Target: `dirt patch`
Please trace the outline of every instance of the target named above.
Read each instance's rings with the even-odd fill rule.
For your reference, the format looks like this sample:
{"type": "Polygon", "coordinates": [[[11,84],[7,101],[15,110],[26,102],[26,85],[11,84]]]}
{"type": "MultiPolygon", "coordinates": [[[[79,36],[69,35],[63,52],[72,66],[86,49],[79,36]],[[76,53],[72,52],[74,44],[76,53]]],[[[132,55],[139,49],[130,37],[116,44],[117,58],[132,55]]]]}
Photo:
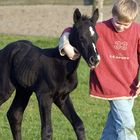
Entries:
{"type": "MultiPolygon", "coordinates": [[[[73,12],[75,8],[79,8],[82,14],[85,14],[90,16],[92,12],[92,6],[71,5],[69,6],[63,5],[61,5],[37,5],[33,6],[0,6],[0,33],[10,34],[27,35],[32,35],[47,36],[56,37],[60,36],[60,35],[65,27],[72,26],[73,22],[73,12]]],[[[104,19],[111,17],[111,6],[105,6],[103,12],[104,10],[104,19]]]]}

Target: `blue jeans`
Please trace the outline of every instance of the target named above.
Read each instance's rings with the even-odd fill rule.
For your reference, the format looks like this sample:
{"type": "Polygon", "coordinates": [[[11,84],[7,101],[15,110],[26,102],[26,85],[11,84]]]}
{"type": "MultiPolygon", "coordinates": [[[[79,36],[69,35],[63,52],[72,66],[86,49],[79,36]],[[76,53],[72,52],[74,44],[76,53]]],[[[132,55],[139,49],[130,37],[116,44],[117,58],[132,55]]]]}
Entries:
{"type": "Polygon", "coordinates": [[[110,105],[110,112],[109,112],[106,124],[102,134],[101,140],[138,140],[136,133],[134,127],[135,129],[135,122],[132,110],[134,102],[134,99],[121,99],[119,100],[113,100],[109,101],[110,105]]]}

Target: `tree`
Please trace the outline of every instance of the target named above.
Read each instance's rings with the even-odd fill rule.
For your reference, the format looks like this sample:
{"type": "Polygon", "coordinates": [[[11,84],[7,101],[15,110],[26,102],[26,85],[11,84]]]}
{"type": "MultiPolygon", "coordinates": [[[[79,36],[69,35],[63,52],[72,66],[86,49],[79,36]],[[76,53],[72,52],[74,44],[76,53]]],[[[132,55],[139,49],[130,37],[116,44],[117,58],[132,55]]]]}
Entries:
{"type": "Polygon", "coordinates": [[[103,19],[103,6],[104,0],[93,0],[93,9],[92,7],[93,12],[97,7],[99,10],[99,20],[97,21],[102,21],[103,19]]]}

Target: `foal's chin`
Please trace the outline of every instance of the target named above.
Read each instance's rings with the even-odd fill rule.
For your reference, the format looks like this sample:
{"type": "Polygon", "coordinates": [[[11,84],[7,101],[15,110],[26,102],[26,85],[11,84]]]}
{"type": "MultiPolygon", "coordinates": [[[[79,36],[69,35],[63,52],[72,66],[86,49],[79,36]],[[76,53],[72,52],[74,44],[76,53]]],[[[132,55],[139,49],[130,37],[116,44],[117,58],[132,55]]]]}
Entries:
{"type": "Polygon", "coordinates": [[[99,62],[94,65],[91,65],[89,64],[90,69],[95,69],[99,64],[99,62]]]}

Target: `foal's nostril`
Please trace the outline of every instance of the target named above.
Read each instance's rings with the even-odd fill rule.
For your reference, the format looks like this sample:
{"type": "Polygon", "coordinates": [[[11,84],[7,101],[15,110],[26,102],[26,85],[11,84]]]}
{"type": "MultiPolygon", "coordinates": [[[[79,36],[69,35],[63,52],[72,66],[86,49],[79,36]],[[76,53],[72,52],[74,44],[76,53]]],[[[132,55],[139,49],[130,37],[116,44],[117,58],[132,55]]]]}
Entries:
{"type": "Polygon", "coordinates": [[[92,57],[94,56],[90,57],[89,61],[92,65],[94,62],[94,57],[92,57]]]}
{"type": "Polygon", "coordinates": [[[95,64],[99,63],[100,59],[100,56],[98,54],[97,57],[91,56],[89,59],[90,64],[93,65],[97,65],[95,64]]]}

